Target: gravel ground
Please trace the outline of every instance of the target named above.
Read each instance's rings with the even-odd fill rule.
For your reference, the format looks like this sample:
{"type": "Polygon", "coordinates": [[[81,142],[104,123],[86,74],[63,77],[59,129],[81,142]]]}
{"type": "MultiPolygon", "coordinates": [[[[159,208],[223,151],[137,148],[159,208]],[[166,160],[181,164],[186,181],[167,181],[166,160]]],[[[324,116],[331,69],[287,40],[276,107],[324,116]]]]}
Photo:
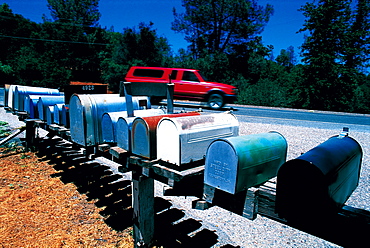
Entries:
{"type": "MultiPolygon", "coordinates": [[[[252,221],[237,215],[216,207],[203,211],[191,209],[191,199],[182,197],[182,201],[173,197],[167,199],[172,199],[176,207],[190,210],[186,212],[189,218],[202,219],[203,226],[211,230],[216,230],[222,244],[228,244],[239,245],[242,247],[339,247],[334,244],[319,238],[264,217],[258,215],[257,219],[252,221]]],[[[325,141],[329,138],[340,133],[342,129],[335,124],[327,124],[325,128],[306,127],[302,127],[288,123],[285,125],[277,125],[270,123],[240,122],[240,135],[243,135],[273,131],[279,132],[287,139],[288,145],[288,153],[287,160],[293,159],[297,157],[325,141]]],[[[367,128],[362,126],[361,132],[357,132],[354,126],[350,131],[350,136],[356,140],[361,144],[363,151],[363,160],[359,185],[348,200],[345,205],[370,211],[370,149],[369,143],[370,139],[370,127],[367,128]]],[[[238,117],[239,121],[244,117],[238,117]]]]}
{"type": "MultiPolygon", "coordinates": [[[[203,227],[211,230],[215,230],[219,238],[219,243],[215,247],[226,244],[238,245],[242,247],[338,247],[337,245],[264,217],[258,216],[256,220],[252,221],[229,212],[217,207],[212,208],[204,211],[191,209],[191,201],[195,199],[191,197],[164,197],[171,200],[174,207],[185,210],[186,218],[193,218],[202,221],[203,227]]],[[[289,121],[259,120],[238,116],[240,124],[240,135],[243,135],[273,131],[279,132],[287,139],[288,145],[288,160],[295,158],[340,132],[343,125],[309,122],[289,121]]],[[[370,194],[368,194],[370,189],[370,160],[369,156],[370,152],[370,126],[352,125],[350,128],[350,135],[361,144],[363,151],[363,160],[359,185],[347,202],[346,204],[353,207],[370,211],[370,194]]],[[[0,108],[0,120],[8,122],[11,127],[16,128],[24,125],[24,122],[19,122],[17,117],[11,114],[7,114],[3,108],[0,108]]],[[[164,185],[160,183],[156,183],[156,194],[160,196],[164,185]]]]}

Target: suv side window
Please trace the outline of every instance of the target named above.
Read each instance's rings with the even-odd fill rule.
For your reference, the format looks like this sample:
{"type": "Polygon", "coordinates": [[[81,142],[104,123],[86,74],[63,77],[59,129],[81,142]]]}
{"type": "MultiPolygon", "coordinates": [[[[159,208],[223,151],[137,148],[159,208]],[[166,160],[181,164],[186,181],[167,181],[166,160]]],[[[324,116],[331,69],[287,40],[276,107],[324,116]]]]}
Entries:
{"type": "Polygon", "coordinates": [[[137,77],[146,77],[161,78],[163,76],[164,72],[164,70],[148,69],[135,69],[133,75],[137,77]]]}
{"type": "Polygon", "coordinates": [[[188,71],[184,71],[183,75],[182,80],[187,81],[192,81],[199,82],[199,80],[195,74],[193,73],[195,72],[188,71]]]}

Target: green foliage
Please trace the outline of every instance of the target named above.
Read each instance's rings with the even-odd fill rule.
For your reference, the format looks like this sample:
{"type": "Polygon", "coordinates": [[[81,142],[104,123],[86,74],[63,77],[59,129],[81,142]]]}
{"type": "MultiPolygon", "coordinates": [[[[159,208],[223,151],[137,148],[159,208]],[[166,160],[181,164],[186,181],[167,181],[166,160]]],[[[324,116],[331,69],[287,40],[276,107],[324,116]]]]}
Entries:
{"type": "Polygon", "coordinates": [[[368,28],[365,34],[361,29],[368,26],[369,9],[357,9],[357,16],[351,12],[351,1],[347,0],[336,1],[330,0],[320,0],[317,4],[313,3],[308,3],[301,9],[307,18],[304,27],[301,31],[308,31],[309,35],[302,46],[303,56],[303,61],[308,65],[304,67],[304,87],[307,100],[303,107],[316,109],[327,110],[346,111],[353,110],[352,102],[358,89],[359,82],[358,79],[361,73],[358,69],[364,66],[360,61],[366,61],[368,54],[364,55],[365,47],[360,44],[360,40],[369,34],[368,28]],[[360,20],[366,24],[358,25],[360,20]],[[359,13],[365,16],[359,17],[359,13]]]}
{"type": "Polygon", "coordinates": [[[99,13],[98,6],[99,0],[47,0],[48,4],[48,7],[51,12],[51,16],[55,21],[63,23],[70,23],[76,25],[80,25],[90,27],[96,27],[101,16],[100,11],[99,13]]]}
{"type": "Polygon", "coordinates": [[[7,136],[11,134],[9,127],[7,122],[1,121],[0,122],[0,138],[6,137],[7,136]]]}
{"type": "Polygon", "coordinates": [[[237,46],[248,43],[257,35],[261,33],[269,18],[273,12],[272,6],[268,4],[264,7],[258,5],[256,0],[222,0],[218,1],[210,0],[182,0],[185,9],[185,13],[178,13],[175,8],[173,12],[175,20],[172,24],[172,29],[177,32],[184,33],[187,41],[191,43],[190,49],[197,58],[209,53],[211,54],[229,52],[233,50],[233,46],[237,46]]]}

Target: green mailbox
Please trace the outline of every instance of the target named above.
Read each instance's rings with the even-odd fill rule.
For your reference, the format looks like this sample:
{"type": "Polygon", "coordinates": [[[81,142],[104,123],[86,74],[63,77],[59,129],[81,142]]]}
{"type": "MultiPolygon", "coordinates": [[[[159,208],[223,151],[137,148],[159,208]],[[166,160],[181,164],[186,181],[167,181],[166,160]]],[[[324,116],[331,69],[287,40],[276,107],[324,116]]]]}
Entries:
{"type": "Polygon", "coordinates": [[[259,185],[276,176],[279,168],[286,160],[287,150],[287,140],[279,133],[273,131],[268,133],[254,134],[250,135],[233,137],[222,139],[218,139],[212,142],[208,148],[206,156],[204,182],[205,184],[229,193],[234,194],[245,190],[251,187],[259,185]]]}

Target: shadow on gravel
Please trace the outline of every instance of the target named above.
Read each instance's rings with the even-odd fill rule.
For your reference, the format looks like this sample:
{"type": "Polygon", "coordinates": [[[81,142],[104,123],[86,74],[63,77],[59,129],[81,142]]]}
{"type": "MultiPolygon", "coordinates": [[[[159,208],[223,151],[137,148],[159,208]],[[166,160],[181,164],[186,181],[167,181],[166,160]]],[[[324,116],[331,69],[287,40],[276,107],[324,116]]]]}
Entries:
{"type": "Polygon", "coordinates": [[[370,231],[370,212],[365,210],[359,209],[351,208],[349,212],[344,209],[339,213],[335,215],[315,216],[294,221],[288,222],[288,225],[333,243],[343,247],[364,247],[366,243],[368,243],[370,231]]]}
{"type": "MultiPolygon", "coordinates": [[[[88,201],[94,200],[96,206],[101,209],[100,214],[104,217],[106,224],[117,231],[121,231],[133,225],[132,191],[131,184],[131,180],[124,179],[121,174],[114,174],[108,166],[89,160],[78,150],[73,147],[73,145],[60,138],[56,137],[48,137],[40,140],[36,154],[41,160],[46,161],[57,171],[51,177],[58,177],[64,184],[72,183],[76,186],[79,193],[84,194],[88,197],[88,201]]],[[[202,228],[202,223],[197,220],[184,218],[185,215],[183,211],[172,207],[172,202],[159,197],[155,197],[155,211],[156,215],[155,220],[155,244],[160,247],[168,247],[172,248],[183,247],[213,247],[218,241],[218,235],[213,231],[202,228]]],[[[231,245],[221,246],[224,247],[236,247],[231,245]]]]}

